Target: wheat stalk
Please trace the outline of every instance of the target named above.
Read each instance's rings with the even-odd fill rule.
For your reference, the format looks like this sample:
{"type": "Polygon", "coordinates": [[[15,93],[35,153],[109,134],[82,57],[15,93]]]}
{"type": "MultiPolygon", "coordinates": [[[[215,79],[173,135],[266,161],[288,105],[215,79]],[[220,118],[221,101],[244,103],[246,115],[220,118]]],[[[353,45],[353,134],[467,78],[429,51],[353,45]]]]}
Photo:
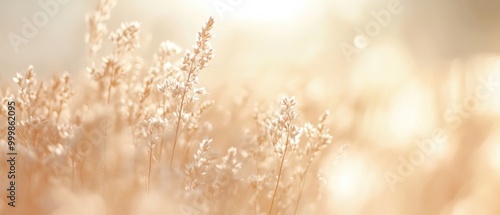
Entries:
{"type": "Polygon", "coordinates": [[[280,102],[280,108],[278,113],[276,117],[270,120],[267,125],[268,132],[273,144],[274,150],[277,155],[278,159],[280,159],[277,177],[277,181],[274,189],[272,198],[271,203],[268,214],[272,214],[274,203],[276,199],[277,192],[283,172],[286,158],[288,150],[293,147],[293,150],[296,149],[301,133],[301,129],[297,126],[293,124],[297,116],[297,114],[294,109],[296,105],[296,101],[294,97],[289,98],[285,97],[280,102]]]}
{"type": "Polygon", "coordinates": [[[312,163],[314,159],[322,149],[326,148],[332,141],[332,137],[329,133],[329,129],[325,128],[325,122],[329,114],[330,113],[326,112],[320,116],[319,119],[318,125],[315,127],[308,123],[304,127],[304,131],[305,135],[309,140],[306,145],[305,151],[305,155],[307,159],[305,167],[301,172],[300,177],[298,196],[295,207],[294,214],[298,214],[297,213],[300,203],[302,196],[306,177],[312,163]]]}
{"type": "MultiPolygon", "coordinates": [[[[214,24],[214,20],[211,16],[202,29],[198,34],[196,45],[192,53],[188,51],[184,56],[182,61],[182,65],[180,69],[185,77],[184,82],[179,82],[169,83],[175,86],[169,88],[168,92],[161,90],[172,97],[180,99],[179,105],[176,112],[177,118],[175,124],[175,131],[172,150],[170,158],[170,168],[173,162],[175,151],[179,137],[179,135],[181,124],[181,120],[184,114],[184,109],[186,104],[194,101],[197,95],[205,94],[205,89],[197,89],[193,87],[198,84],[199,72],[206,67],[208,62],[213,58],[212,49],[207,42],[212,38],[212,29],[214,24]],[[188,92],[194,92],[193,96],[188,97],[188,92]]],[[[165,83],[164,87],[169,84],[165,83]]]]}
{"type": "MultiPolygon", "coordinates": [[[[295,97],[286,97],[280,100],[279,106],[263,110],[255,106],[253,117],[244,117],[252,110],[244,105],[254,99],[259,99],[259,95],[245,96],[232,104],[230,99],[204,98],[207,92],[199,82],[200,72],[206,68],[214,55],[209,43],[213,36],[214,18],[209,18],[198,33],[194,47],[180,56],[181,50],[175,43],[168,41],[161,42],[157,51],[150,59],[143,59],[141,53],[141,25],[137,22],[123,22],[116,30],[108,32],[107,22],[116,1],[101,0],[95,11],[87,16],[88,31],[86,40],[90,61],[87,68],[91,80],[77,88],[69,73],[63,73],[45,81],[37,78],[32,66],[13,80],[19,89],[15,97],[8,88],[0,87],[1,102],[5,102],[13,98],[18,102],[19,116],[19,146],[24,156],[25,172],[20,173],[20,182],[28,184],[20,195],[30,198],[25,204],[31,207],[19,213],[32,214],[47,210],[39,206],[38,197],[46,197],[46,193],[63,193],[64,197],[80,204],[68,208],[88,211],[87,205],[91,205],[101,212],[123,214],[135,207],[147,213],[155,213],[155,207],[164,208],[150,203],[155,201],[170,202],[165,200],[170,198],[183,207],[171,213],[217,214],[262,213],[274,214],[299,213],[300,206],[310,195],[305,190],[312,178],[314,161],[318,154],[331,140],[325,125],[326,114],[321,117],[317,125],[306,124],[300,127],[295,97]],[[140,205],[141,195],[147,196],[147,206],[140,205]],[[93,195],[91,204],[83,196],[87,193],[93,195]],[[299,144],[303,132],[307,138],[305,144],[299,144]],[[249,199],[254,203],[245,204],[249,199]],[[109,46],[109,50],[100,49],[109,46]]],[[[7,118],[7,110],[2,105],[0,117],[7,118]]],[[[5,133],[0,135],[0,146],[4,146],[5,133]]],[[[55,213],[70,213],[73,211],[58,211],[55,213]]]]}

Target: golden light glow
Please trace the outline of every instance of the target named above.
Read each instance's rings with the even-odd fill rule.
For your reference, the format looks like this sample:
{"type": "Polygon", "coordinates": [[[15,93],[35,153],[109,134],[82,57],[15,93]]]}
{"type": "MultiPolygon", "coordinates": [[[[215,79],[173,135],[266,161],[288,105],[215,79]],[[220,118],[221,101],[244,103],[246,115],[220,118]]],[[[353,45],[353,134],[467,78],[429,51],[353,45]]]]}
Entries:
{"type": "Polygon", "coordinates": [[[400,85],[401,81],[405,80],[411,75],[412,63],[406,50],[399,47],[384,45],[384,43],[370,43],[370,48],[364,49],[362,54],[358,57],[359,62],[354,66],[352,78],[354,89],[356,90],[372,92],[400,85]]]}
{"type": "Polygon", "coordinates": [[[306,6],[307,2],[306,0],[252,0],[254,1],[243,2],[240,6],[236,7],[236,11],[235,15],[246,19],[260,21],[283,21],[291,19],[298,15],[301,11],[306,6]]]}
{"type": "Polygon", "coordinates": [[[500,33],[498,28],[500,1],[469,1],[456,4],[451,1],[373,0],[153,0],[145,2],[112,0],[78,1],[45,0],[41,1],[0,1],[6,21],[2,23],[0,87],[0,152],[5,158],[0,164],[0,186],[3,190],[0,200],[0,214],[88,215],[138,214],[265,214],[408,215],[437,214],[441,215],[500,214],[498,199],[500,188],[500,33]]]}
{"type": "Polygon", "coordinates": [[[425,132],[425,129],[431,127],[433,120],[432,116],[433,104],[428,92],[425,91],[424,88],[415,83],[411,83],[395,96],[389,112],[389,122],[391,129],[393,135],[400,141],[410,137],[420,131],[425,132]]]}
{"type": "MultiPolygon", "coordinates": [[[[487,155],[487,159],[491,167],[492,168],[500,173],[500,144],[499,142],[500,138],[500,134],[496,133],[497,134],[492,134],[488,139],[486,142],[486,147],[483,149],[486,151],[484,151],[487,155]]],[[[499,132],[500,129],[495,129],[499,132]]]]}
{"type": "Polygon", "coordinates": [[[329,187],[337,198],[347,200],[354,198],[359,198],[359,196],[366,188],[366,175],[369,171],[364,162],[360,158],[346,157],[344,161],[340,162],[334,169],[329,179],[329,187]]]}
{"type": "Polygon", "coordinates": [[[334,0],[330,2],[333,4],[332,9],[334,9],[336,14],[344,19],[351,21],[355,21],[361,18],[362,18],[362,9],[364,5],[370,1],[364,0],[353,0],[349,1],[341,0],[334,0]]]}

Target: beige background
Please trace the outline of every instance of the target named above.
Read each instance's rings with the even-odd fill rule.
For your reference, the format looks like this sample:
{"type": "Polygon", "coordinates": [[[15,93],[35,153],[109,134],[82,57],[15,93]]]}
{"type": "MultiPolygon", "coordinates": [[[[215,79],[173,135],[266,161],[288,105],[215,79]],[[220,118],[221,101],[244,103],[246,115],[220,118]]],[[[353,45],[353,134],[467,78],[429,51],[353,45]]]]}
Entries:
{"type": "MultiPolygon", "coordinates": [[[[219,60],[214,62],[217,71],[230,73],[236,69],[254,73],[262,72],[266,68],[277,70],[290,69],[279,65],[286,62],[291,68],[308,67],[298,70],[315,70],[307,72],[332,72],[347,73],[363,60],[358,60],[353,63],[347,63],[339,48],[340,43],[351,42],[355,35],[354,28],[363,26],[373,19],[369,11],[384,9],[388,1],[323,1],[310,1],[295,19],[279,22],[268,22],[256,20],[250,20],[238,15],[247,9],[250,1],[242,0],[232,11],[225,14],[225,18],[217,23],[214,45],[219,60]]],[[[498,1],[489,0],[431,1],[412,1],[400,0],[404,8],[401,14],[393,16],[390,25],[382,29],[382,31],[361,54],[378,53],[377,46],[393,48],[398,55],[403,55],[414,64],[435,71],[457,58],[465,58],[480,52],[498,52],[500,48],[500,32],[499,28],[500,16],[497,12],[500,7],[498,1]]],[[[7,38],[9,32],[20,34],[23,17],[31,18],[33,14],[41,10],[38,1],[20,0],[1,0],[0,5],[0,35],[2,35],[0,42],[0,79],[5,79],[33,64],[38,73],[45,74],[67,70],[73,73],[83,70],[86,64],[86,53],[83,40],[86,29],[83,16],[95,7],[96,1],[86,1],[70,0],[68,4],[62,5],[57,15],[49,20],[48,25],[39,29],[39,33],[27,43],[19,46],[19,53],[14,52],[7,38]]],[[[119,22],[136,20],[143,23],[144,34],[151,36],[151,43],[143,48],[148,54],[155,50],[161,40],[169,39],[178,43],[184,48],[189,48],[194,38],[194,34],[209,15],[217,16],[213,1],[203,0],[191,0],[177,1],[169,0],[131,1],[119,1],[109,23],[110,30],[115,30],[119,22]]],[[[272,9],[276,4],[269,4],[272,9]]]]}

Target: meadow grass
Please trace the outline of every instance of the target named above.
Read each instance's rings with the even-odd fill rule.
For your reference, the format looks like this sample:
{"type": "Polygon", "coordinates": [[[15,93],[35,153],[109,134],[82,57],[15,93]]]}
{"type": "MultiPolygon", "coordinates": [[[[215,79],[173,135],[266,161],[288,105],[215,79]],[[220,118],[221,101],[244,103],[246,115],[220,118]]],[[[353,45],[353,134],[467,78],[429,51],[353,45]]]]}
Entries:
{"type": "MultiPolygon", "coordinates": [[[[214,18],[209,18],[198,33],[193,48],[181,54],[181,48],[171,41],[162,42],[152,60],[142,59],[138,50],[140,46],[141,24],[137,22],[123,23],[116,31],[108,31],[107,22],[116,3],[111,0],[104,0],[87,16],[88,32],[86,36],[89,64],[85,80],[76,80],[66,73],[44,80],[38,80],[33,65],[14,78],[15,88],[6,88],[1,91],[2,101],[13,100],[17,102],[18,133],[17,148],[21,157],[19,178],[17,182],[20,187],[17,214],[250,214],[297,214],[301,204],[313,204],[319,191],[304,192],[304,184],[319,184],[314,159],[331,141],[331,136],[325,126],[326,114],[320,117],[317,127],[304,121],[295,110],[298,103],[294,97],[285,97],[264,111],[256,108],[254,115],[240,116],[254,126],[235,123],[232,132],[240,132],[240,142],[216,142],[212,138],[222,134],[214,134],[213,128],[221,123],[204,120],[204,115],[216,103],[205,96],[209,93],[200,84],[200,75],[215,57],[210,43],[216,24],[214,18]],[[101,47],[110,42],[112,49],[106,53],[101,47]]],[[[236,115],[243,113],[235,108],[229,111],[236,115]]],[[[2,120],[7,116],[2,108],[2,120]]],[[[5,140],[4,132],[0,137],[5,140]]]]}

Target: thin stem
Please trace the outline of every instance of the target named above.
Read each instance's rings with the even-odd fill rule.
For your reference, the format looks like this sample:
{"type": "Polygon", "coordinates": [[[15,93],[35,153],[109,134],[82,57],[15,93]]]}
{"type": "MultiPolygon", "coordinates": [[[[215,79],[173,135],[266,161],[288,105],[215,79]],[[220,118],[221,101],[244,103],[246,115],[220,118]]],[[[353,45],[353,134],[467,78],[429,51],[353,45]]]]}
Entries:
{"type": "Polygon", "coordinates": [[[188,147],[185,148],[187,148],[184,156],[184,161],[186,164],[187,161],[190,149],[189,145],[188,147]]]}
{"type": "MultiPolygon", "coordinates": [[[[106,174],[107,174],[106,167],[106,160],[107,138],[109,130],[108,120],[106,117],[106,126],[104,140],[103,159],[102,163],[103,167],[103,184],[104,182],[103,192],[106,193],[108,187],[107,187],[106,174]]],[[[108,115],[109,111],[110,100],[111,96],[112,85],[114,77],[114,73],[112,72],[108,88],[107,106],[106,109],[106,115],[108,115]]],[[[105,206],[104,212],[105,210],[105,214],[107,214],[108,207],[106,207],[108,200],[105,196],[104,198],[105,206]]]]}
{"type": "MultiPolygon", "coordinates": [[[[159,159],[160,161],[162,157],[162,153],[164,140],[163,135],[160,139],[159,156],[158,160],[159,159]]],[[[165,117],[166,108],[165,110],[166,104],[166,98],[164,95],[163,100],[163,111],[162,115],[164,119],[165,117]]],[[[162,135],[165,131],[165,128],[163,128],[163,130],[162,135]]]]}
{"type": "Polygon", "coordinates": [[[85,157],[82,153],[81,157],[82,156],[79,168],[79,172],[80,182],[81,186],[84,187],[83,172],[84,167],[85,163],[85,157]]]}
{"type": "Polygon", "coordinates": [[[303,190],[303,189],[305,182],[305,178],[307,174],[310,164],[310,162],[308,162],[308,163],[305,170],[303,175],[301,179],[299,194],[297,202],[295,208],[294,215],[297,213],[298,209],[300,203],[303,190]]]}
{"type": "MultiPolygon", "coordinates": [[[[107,123],[109,122],[106,122],[106,126],[104,140],[104,147],[103,152],[104,150],[103,156],[104,174],[105,176],[105,171],[106,167],[105,163],[106,161],[106,157],[107,141],[108,129],[109,127],[107,123]]],[[[106,111],[106,116],[109,112],[109,108],[111,95],[112,85],[114,77],[114,73],[112,73],[110,80],[110,82],[108,88],[108,93],[106,111]]],[[[108,120],[106,117],[106,121],[108,120]]]]}
{"type": "Polygon", "coordinates": [[[274,204],[275,199],[276,195],[279,185],[283,169],[285,159],[287,150],[288,149],[289,135],[287,135],[287,138],[285,144],[285,150],[282,157],[280,167],[279,169],[277,182],[275,187],[271,204],[268,215],[271,215],[274,204]]]}
{"type": "Polygon", "coordinates": [[[149,167],[148,176],[147,189],[148,195],[150,190],[151,173],[152,163],[153,151],[152,142],[150,143],[150,147],[149,154],[150,152],[149,159],[149,167]]]}
{"type": "MultiPolygon", "coordinates": [[[[259,180],[257,180],[256,183],[257,190],[255,191],[257,192],[256,195],[256,200],[254,202],[255,214],[259,213],[258,212],[258,202],[260,198],[259,189],[260,183],[259,185],[259,180]]],[[[256,161],[256,165],[257,177],[260,177],[259,164],[259,159],[254,160],[256,161]]]]}
{"type": "Polygon", "coordinates": [[[174,139],[173,149],[172,150],[170,162],[170,167],[172,167],[172,164],[175,150],[177,142],[179,132],[181,117],[183,109],[184,97],[184,95],[182,98],[178,116],[176,129],[174,139]]]}
{"type": "MultiPolygon", "coordinates": [[[[172,150],[170,162],[170,168],[172,167],[173,159],[176,146],[178,138],[180,126],[180,123],[182,115],[184,104],[185,99],[187,92],[187,87],[185,86],[181,100],[180,107],[179,107],[177,123],[174,139],[173,149],[172,150]]],[[[194,69],[190,69],[186,82],[189,82],[191,76],[194,71],[194,69]]]]}
{"type": "Polygon", "coordinates": [[[75,166],[74,168],[75,164],[75,162],[73,159],[71,162],[72,167],[71,182],[71,190],[74,191],[75,181],[75,173],[76,175],[75,166]]]}

